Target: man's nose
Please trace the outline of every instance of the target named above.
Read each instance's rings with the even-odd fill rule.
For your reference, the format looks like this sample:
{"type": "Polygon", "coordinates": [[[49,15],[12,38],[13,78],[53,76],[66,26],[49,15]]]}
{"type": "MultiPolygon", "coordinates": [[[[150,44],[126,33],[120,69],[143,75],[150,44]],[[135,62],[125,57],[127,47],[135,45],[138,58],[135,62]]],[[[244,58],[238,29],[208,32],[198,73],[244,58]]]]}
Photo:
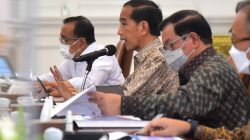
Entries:
{"type": "Polygon", "coordinates": [[[119,26],[117,33],[117,34],[121,36],[123,33],[121,27],[119,26]]]}

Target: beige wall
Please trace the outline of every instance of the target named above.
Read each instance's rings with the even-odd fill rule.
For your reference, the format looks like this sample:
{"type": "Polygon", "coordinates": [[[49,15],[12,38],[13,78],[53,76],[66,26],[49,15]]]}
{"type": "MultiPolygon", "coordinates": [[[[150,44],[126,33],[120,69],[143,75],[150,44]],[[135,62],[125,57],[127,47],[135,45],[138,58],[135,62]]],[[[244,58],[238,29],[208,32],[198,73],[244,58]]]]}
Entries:
{"type": "MultiPolygon", "coordinates": [[[[49,66],[55,64],[59,64],[63,60],[59,53],[58,38],[60,30],[61,22],[63,18],[68,16],[83,15],[87,17],[91,20],[95,27],[96,33],[96,38],[98,43],[107,44],[116,44],[120,37],[116,34],[119,23],[118,21],[120,9],[121,9],[122,5],[127,0],[36,0],[33,8],[36,12],[36,19],[34,23],[35,27],[34,32],[32,35],[33,45],[32,44],[33,50],[32,56],[34,60],[32,63],[33,73],[38,74],[43,73],[48,71],[49,66]]],[[[184,9],[193,9],[197,10],[203,14],[208,20],[215,35],[227,34],[231,24],[233,17],[235,14],[234,12],[235,6],[238,0],[172,0],[153,0],[159,4],[163,12],[164,17],[166,17],[174,12],[184,9]]],[[[24,31],[22,27],[17,27],[17,30],[20,32],[24,31]]],[[[18,54],[17,49],[12,49],[12,52],[18,54]]],[[[15,0],[0,0],[9,3],[6,1],[17,1],[15,0]]],[[[20,64],[16,66],[19,70],[22,64],[20,64]]],[[[18,0],[21,1],[29,1],[27,0],[18,0]]],[[[14,23],[9,23],[16,25],[15,21],[14,23]]],[[[3,18],[8,19],[6,16],[3,18]]]]}

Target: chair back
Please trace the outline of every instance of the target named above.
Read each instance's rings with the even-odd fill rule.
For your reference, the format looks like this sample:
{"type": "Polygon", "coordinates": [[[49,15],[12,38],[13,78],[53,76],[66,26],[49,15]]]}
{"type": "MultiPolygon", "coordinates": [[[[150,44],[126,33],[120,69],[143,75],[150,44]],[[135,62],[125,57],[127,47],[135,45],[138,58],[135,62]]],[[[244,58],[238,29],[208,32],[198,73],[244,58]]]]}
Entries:
{"type": "Polygon", "coordinates": [[[124,46],[124,41],[119,41],[116,46],[117,48],[116,56],[119,64],[122,70],[122,72],[125,78],[127,78],[129,76],[131,65],[133,55],[133,51],[127,51],[125,45],[124,46]]]}
{"type": "Polygon", "coordinates": [[[244,74],[240,74],[240,77],[247,89],[249,94],[250,94],[250,75],[244,74]]]}

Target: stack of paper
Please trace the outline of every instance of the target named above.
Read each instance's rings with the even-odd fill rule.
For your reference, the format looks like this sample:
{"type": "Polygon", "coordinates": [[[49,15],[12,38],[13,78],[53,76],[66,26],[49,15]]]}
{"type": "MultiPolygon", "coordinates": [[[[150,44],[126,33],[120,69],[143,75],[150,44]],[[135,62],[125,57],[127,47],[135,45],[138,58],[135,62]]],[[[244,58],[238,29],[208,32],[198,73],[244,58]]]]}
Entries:
{"type": "Polygon", "coordinates": [[[126,120],[102,120],[104,121],[100,120],[85,120],[81,121],[75,121],[78,127],[81,128],[142,128],[149,122],[147,121],[142,121],[126,120]]]}
{"type": "Polygon", "coordinates": [[[108,133],[108,135],[105,135],[98,140],[114,140],[125,139],[125,138],[133,140],[183,140],[182,138],[178,137],[163,137],[149,136],[135,135],[131,135],[124,132],[110,132],[112,133],[108,133]]]}
{"type": "Polygon", "coordinates": [[[95,86],[92,86],[77,94],[68,100],[58,105],[52,110],[51,117],[56,116],[54,115],[60,116],[64,116],[66,115],[68,110],[71,110],[72,112],[72,114],[76,114],[90,116],[100,116],[101,114],[101,112],[97,105],[88,101],[89,97],[87,94],[88,93],[95,92],[96,90],[95,86]]]}

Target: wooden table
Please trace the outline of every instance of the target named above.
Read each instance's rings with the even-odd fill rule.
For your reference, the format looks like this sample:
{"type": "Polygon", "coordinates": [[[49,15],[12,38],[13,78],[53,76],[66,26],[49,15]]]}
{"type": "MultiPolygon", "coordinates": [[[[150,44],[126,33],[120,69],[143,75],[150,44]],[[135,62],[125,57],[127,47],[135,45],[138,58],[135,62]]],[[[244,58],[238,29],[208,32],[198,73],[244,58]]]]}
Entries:
{"type": "Polygon", "coordinates": [[[42,122],[39,120],[33,120],[31,121],[31,125],[33,125],[36,129],[37,127],[38,132],[45,132],[43,131],[49,127],[54,127],[59,129],[63,131],[65,130],[65,120],[63,119],[53,119],[48,121],[42,122]]]}
{"type": "Polygon", "coordinates": [[[21,96],[27,96],[27,94],[19,93],[9,93],[1,92],[0,95],[0,97],[7,98],[11,100],[16,101],[17,98],[21,96]]]}
{"type": "Polygon", "coordinates": [[[34,110],[38,112],[41,112],[43,105],[43,103],[34,103],[36,104],[31,105],[33,104],[29,105],[12,104],[10,105],[10,109],[13,111],[16,111],[19,107],[23,107],[25,111],[29,112],[34,110]]]}

